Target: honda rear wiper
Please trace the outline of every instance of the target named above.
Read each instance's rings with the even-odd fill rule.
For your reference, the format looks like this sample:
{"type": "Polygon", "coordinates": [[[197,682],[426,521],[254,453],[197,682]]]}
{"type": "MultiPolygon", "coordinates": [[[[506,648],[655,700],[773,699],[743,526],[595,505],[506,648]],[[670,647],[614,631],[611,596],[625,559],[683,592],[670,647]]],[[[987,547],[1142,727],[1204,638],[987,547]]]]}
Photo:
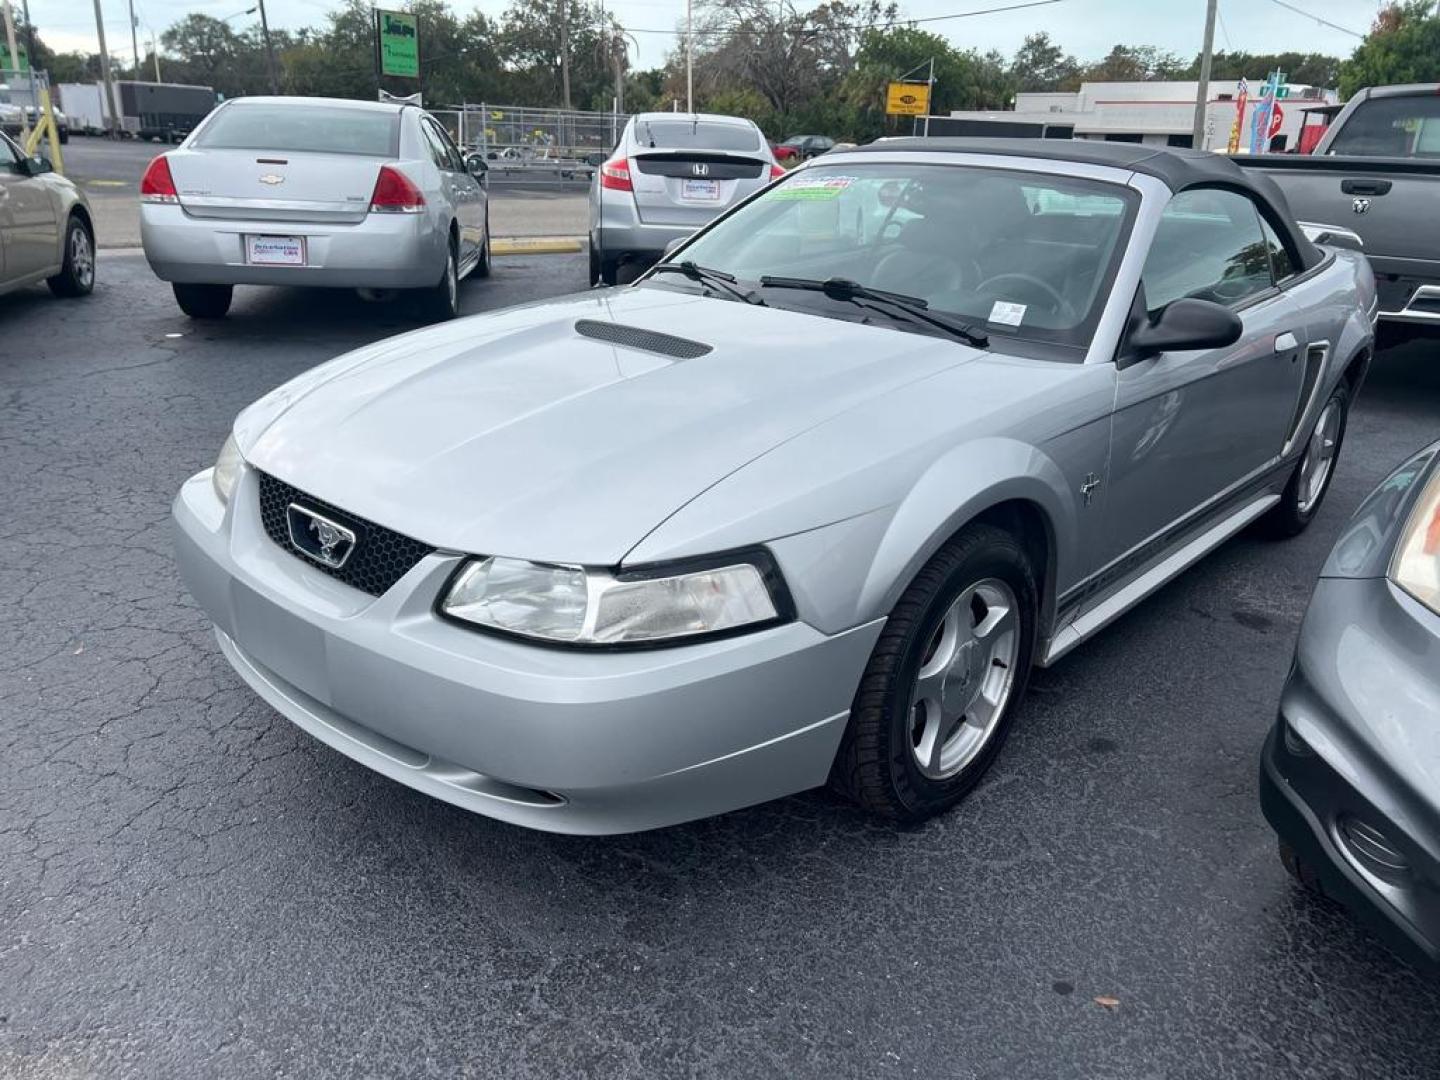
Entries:
{"type": "Polygon", "coordinates": [[[743,288],[736,284],[735,276],[726,272],[700,266],[692,261],[686,260],[678,263],[660,263],[653,267],[652,273],[660,273],[669,272],[682,274],[690,279],[719,289],[747,303],[766,307],[764,299],[757,292],[743,288]]]}
{"type": "Polygon", "coordinates": [[[852,280],[835,277],[823,280],[803,278],[762,276],[759,280],[761,287],[818,291],[833,299],[852,302],[863,307],[883,306],[913,320],[934,326],[976,347],[986,347],[989,341],[988,335],[984,330],[929,310],[928,302],[923,298],[874,289],[852,280]]]}

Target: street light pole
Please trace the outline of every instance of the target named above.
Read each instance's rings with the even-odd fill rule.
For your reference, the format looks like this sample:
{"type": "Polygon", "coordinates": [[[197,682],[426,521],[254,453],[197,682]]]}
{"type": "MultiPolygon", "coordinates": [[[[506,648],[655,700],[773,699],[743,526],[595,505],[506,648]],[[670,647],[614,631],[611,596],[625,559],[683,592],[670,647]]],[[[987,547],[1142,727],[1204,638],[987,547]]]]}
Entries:
{"type": "Polygon", "coordinates": [[[693,5],[692,0],[686,0],[686,90],[687,112],[693,113],[693,5]]]}
{"type": "Polygon", "coordinates": [[[140,64],[138,52],[137,26],[134,11],[134,0],[129,0],[129,13],[132,42],[133,76],[137,81],[140,77],[140,64]]]}
{"type": "Polygon", "coordinates": [[[97,29],[97,34],[100,56],[102,80],[106,97],[105,118],[107,135],[112,138],[117,137],[119,124],[117,120],[113,81],[104,31],[101,0],[93,0],[97,29]]]}
{"type": "Polygon", "coordinates": [[[272,95],[278,95],[279,89],[276,71],[275,60],[265,7],[264,0],[258,0],[258,5],[267,60],[267,68],[270,91],[272,95]]]}
{"type": "Polygon", "coordinates": [[[1207,11],[1192,134],[1192,148],[1197,149],[1206,149],[1205,144],[1208,96],[1213,59],[1213,46],[1216,21],[1218,0],[1207,0],[1207,11]]]}

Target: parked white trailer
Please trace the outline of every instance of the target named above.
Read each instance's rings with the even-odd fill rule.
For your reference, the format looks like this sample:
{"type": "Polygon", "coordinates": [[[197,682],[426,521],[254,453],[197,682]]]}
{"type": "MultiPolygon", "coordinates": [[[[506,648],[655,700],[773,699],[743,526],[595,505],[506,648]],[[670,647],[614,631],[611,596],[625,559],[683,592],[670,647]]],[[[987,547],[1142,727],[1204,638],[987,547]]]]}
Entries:
{"type": "Polygon", "coordinates": [[[57,83],[59,106],[66,114],[72,131],[93,134],[103,133],[107,128],[102,85],[98,83],[57,83]]]}

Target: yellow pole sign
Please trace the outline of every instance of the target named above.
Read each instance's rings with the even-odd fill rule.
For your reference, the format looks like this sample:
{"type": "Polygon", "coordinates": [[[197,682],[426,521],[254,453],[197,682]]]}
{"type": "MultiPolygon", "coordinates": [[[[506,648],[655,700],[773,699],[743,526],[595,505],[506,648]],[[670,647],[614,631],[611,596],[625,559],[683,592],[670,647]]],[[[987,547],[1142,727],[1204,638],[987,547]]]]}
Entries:
{"type": "Polygon", "coordinates": [[[888,84],[886,98],[886,115],[919,116],[926,115],[929,110],[930,87],[928,82],[905,82],[893,81],[888,84]]]}

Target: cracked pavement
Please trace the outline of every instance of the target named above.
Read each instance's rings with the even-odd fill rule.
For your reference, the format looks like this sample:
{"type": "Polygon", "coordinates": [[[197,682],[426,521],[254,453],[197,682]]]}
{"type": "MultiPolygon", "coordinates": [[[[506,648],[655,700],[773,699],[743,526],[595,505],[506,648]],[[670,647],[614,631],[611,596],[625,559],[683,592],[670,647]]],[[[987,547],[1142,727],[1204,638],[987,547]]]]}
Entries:
{"type": "MultiPolygon", "coordinates": [[[[279,382],[354,345],[412,327],[404,309],[337,295],[240,290],[230,319],[210,326],[186,321],[140,257],[103,257],[95,297],[57,302],[42,288],[0,299],[0,888],[0,1077],[429,1076],[1124,1078],[1303,1076],[1401,1079],[1440,1076],[1440,981],[1402,965],[1343,911],[1304,897],[1283,874],[1256,799],[1258,758],[1314,576],[1343,522],[1373,483],[1440,429],[1440,369],[1433,344],[1383,353],[1353,415],[1332,493],[1312,530],[1288,544],[1241,536],[1035,681],[1023,716],[991,775],[958,811],[913,831],[892,830],[816,792],[676,829],[606,840],[549,836],[474,817],[370,773],[297,731],[239,683],[176,577],[167,508],[182,479],[212,462],[236,410],[279,382]]],[[[467,312],[582,288],[585,257],[499,260],[493,280],[461,286],[467,312]]]]}

